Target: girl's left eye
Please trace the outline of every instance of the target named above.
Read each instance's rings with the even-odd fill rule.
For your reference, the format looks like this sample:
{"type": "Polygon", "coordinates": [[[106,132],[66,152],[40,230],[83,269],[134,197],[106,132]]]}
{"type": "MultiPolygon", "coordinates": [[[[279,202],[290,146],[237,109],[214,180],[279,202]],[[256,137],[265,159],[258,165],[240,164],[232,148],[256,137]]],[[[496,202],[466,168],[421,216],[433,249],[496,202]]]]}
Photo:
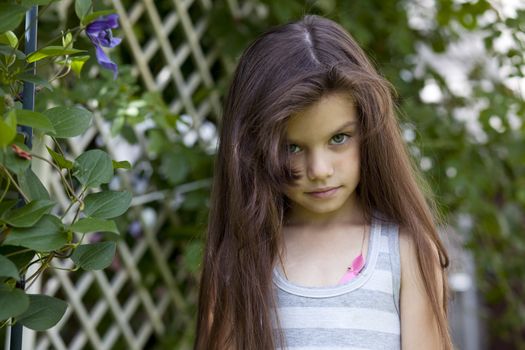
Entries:
{"type": "Polygon", "coordinates": [[[336,144],[343,144],[349,137],[349,135],[345,134],[338,134],[334,136],[333,135],[332,139],[335,143],[336,144]]]}
{"type": "Polygon", "coordinates": [[[294,144],[289,144],[288,147],[288,152],[292,154],[298,153],[300,151],[300,147],[294,144]]]}

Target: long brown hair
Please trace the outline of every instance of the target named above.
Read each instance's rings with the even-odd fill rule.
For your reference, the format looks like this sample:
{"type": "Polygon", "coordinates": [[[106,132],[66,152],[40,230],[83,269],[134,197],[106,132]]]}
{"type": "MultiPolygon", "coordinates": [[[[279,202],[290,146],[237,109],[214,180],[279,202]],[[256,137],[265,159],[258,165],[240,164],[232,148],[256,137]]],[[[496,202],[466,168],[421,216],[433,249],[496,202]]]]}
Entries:
{"type": "Polygon", "coordinates": [[[362,50],[347,32],[333,21],[317,16],[306,16],[300,21],[273,28],[256,39],[241,56],[225,101],[212,191],[206,244],[200,290],[195,349],[274,349],[278,343],[282,346],[282,332],[273,333],[272,311],[276,307],[272,285],[272,270],[282,244],[281,229],[289,206],[283,192],[283,184],[293,183],[296,176],[290,168],[287,156],[285,133],[287,120],[293,114],[311,105],[330,92],[349,92],[355,102],[359,118],[361,171],[357,194],[368,221],[375,208],[391,220],[406,228],[416,245],[420,272],[446,349],[452,347],[447,325],[447,299],[440,305],[436,281],[442,278],[445,297],[447,292],[444,268],[448,266],[448,257],[436,231],[435,208],[423,180],[407,153],[394,112],[393,90],[388,82],[378,74],[362,50]],[[442,273],[436,276],[435,263],[430,258],[437,247],[442,273]]]}

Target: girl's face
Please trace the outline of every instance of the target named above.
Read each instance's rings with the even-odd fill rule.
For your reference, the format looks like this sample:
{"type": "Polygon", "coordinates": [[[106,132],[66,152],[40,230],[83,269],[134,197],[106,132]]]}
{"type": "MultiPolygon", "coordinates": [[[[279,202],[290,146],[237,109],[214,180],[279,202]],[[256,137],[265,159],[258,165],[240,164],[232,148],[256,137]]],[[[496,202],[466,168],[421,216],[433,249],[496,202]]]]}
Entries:
{"type": "Polygon", "coordinates": [[[357,208],[357,200],[355,190],[359,182],[360,168],[358,122],[355,107],[351,98],[348,94],[340,93],[334,93],[325,96],[320,100],[306,109],[292,116],[288,121],[286,133],[292,168],[299,171],[300,177],[296,182],[297,186],[288,186],[285,190],[285,194],[291,201],[292,205],[289,220],[303,223],[312,221],[327,222],[333,219],[348,217],[350,213],[357,208]]]}

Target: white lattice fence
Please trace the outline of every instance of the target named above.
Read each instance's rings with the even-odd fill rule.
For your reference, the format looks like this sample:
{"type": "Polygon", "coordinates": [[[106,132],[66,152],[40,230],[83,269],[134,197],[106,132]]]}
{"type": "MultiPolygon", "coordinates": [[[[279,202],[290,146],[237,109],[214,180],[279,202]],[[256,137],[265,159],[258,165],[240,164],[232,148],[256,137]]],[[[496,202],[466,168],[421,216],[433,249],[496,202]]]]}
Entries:
{"type": "Polygon", "coordinates": [[[199,42],[207,28],[206,17],[192,19],[189,14],[192,7],[200,7],[201,12],[205,13],[211,9],[211,0],[196,1],[192,0],[173,0],[173,10],[166,14],[161,14],[157,9],[153,0],[136,1],[127,12],[125,2],[120,0],[111,0],[121,19],[121,24],[141,77],[149,90],[172,90],[177,97],[168,101],[173,112],[178,113],[183,111],[194,117],[197,126],[203,118],[212,111],[218,112],[220,107],[217,94],[213,93],[198,106],[193,102],[192,96],[200,86],[210,90],[215,86],[210,73],[210,67],[218,57],[217,49],[206,52],[199,42]],[[144,43],[140,43],[133,33],[133,26],[144,20],[148,21],[152,28],[154,35],[144,43]],[[188,76],[184,76],[181,67],[190,59],[193,70],[188,76]],[[152,68],[152,63],[159,64],[151,61],[160,58],[163,63],[161,70],[152,68]],[[177,34],[185,39],[180,42],[174,42],[169,39],[177,34]]]}
{"type": "MultiPolygon", "coordinates": [[[[53,270],[41,278],[28,292],[40,292],[66,299],[70,306],[59,324],[46,332],[35,333],[24,329],[24,349],[148,349],[156,336],[160,338],[169,331],[168,326],[178,316],[180,324],[193,325],[187,311],[187,297],[177,288],[176,269],[170,260],[175,248],[173,242],[159,239],[159,232],[167,222],[178,223],[176,199],[183,193],[211,185],[208,179],[178,186],[171,191],[161,191],[154,188],[144,194],[134,196],[127,220],[138,220],[142,229],[142,238],[134,240],[126,239],[119,241],[116,258],[111,268],[101,271],[68,273],[65,269],[73,267],[57,261],[53,270]],[[141,268],[143,264],[149,265],[147,269],[141,268]]],[[[184,0],[163,1],[161,10],[158,3],[151,0],[134,1],[112,0],[112,4],[120,17],[125,49],[129,50],[134,62],[134,73],[139,75],[146,90],[161,92],[172,113],[190,115],[196,128],[209,116],[217,117],[220,107],[218,94],[214,90],[215,84],[210,68],[215,64],[220,64],[217,49],[202,46],[201,39],[207,32],[206,13],[213,8],[210,0],[184,0]],[[136,36],[136,27],[141,28],[146,35],[136,36]],[[193,98],[198,93],[200,98],[193,98]]],[[[66,145],[68,156],[74,158],[95,143],[101,144],[114,159],[123,160],[125,156],[117,153],[119,140],[110,136],[107,124],[100,115],[95,115],[94,124],[86,134],[71,141],[66,145]]],[[[35,163],[34,169],[51,193],[60,200],[63,208],[69,204],[58,176],[54,176],[45,162],[35,163]]],[[[134,190],[128,172],[119,172],[113,182],[114,189],[134,190]]],[[[35,143],[33,151],[47,157],[44,144],[35,143]]],[[[147,158],[146,142],[139,142],[140,157],[147,158]]],[[[73,1],[65,1],[61,3],[63,13],[73,1]]],[[[138,139],[144,141],[143,135],[135,130],[138,139]]],[[[231,9],[236,9],[236,3],[230,0],[231,9]]],[[[45,140],[48,146],[53,147],[49,140],[45,140]]]]}

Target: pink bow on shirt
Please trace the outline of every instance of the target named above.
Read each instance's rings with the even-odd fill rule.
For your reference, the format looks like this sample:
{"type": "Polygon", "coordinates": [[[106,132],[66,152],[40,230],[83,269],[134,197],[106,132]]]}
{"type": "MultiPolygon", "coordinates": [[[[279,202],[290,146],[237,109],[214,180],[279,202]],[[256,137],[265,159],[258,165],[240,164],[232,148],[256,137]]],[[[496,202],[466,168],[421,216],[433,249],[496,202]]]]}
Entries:
{"type": "Polygon", "coordinates": [[[343,284],[349,281],[356,276],[360,272],[364,265],[364,259],[361,253],[360,255],[353,260],[352,264],[348,269],[348,270],[339,282],[339,284],[343,284]]]}

